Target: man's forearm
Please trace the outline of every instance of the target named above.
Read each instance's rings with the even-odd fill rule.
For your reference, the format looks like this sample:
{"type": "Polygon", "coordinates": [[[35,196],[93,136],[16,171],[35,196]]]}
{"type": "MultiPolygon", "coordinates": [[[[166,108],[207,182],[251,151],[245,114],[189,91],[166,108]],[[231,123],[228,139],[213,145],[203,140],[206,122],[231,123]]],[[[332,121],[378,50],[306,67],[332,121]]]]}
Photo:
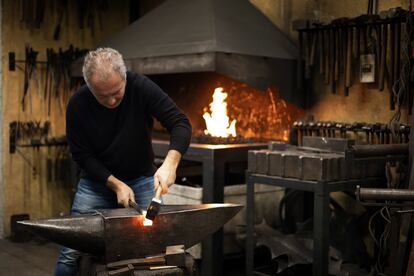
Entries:
{"type": "Polygon", "coordinates": [[[130,200],[131,201],[135,202],[135,196],[133,190],[126,184],[112,175],[110,175],[107,180],[107,185],[110,189],[116,193],[117,199],[119,205],[123,205],[126,209],[130,204],[130,200]]]}
{"type": "Polygon", "coordinates": [[[110,175],[107,180],[106,184],[111,190],[115,192],[119,191],[120,188],[123,184],[123,182],[122,182],[118,179],[112,175],[110,175]]]}
{"type": "Polygon", "coordinates": [[[181,153],[176,150],[169,150],[165,159],[163,163],[164,166],[168,166],[170,169],[174,169],[174,171],[176,170],[178,166],[182,156],[181,153]]]}

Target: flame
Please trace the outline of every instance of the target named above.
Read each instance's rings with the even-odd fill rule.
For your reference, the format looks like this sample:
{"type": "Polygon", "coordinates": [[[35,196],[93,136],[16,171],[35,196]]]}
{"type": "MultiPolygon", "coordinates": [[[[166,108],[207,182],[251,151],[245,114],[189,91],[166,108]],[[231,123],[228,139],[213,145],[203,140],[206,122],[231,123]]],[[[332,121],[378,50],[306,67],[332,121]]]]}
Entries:
{"type": "Polygon", "coordinates": [[[206,134],[210,134],[211,136],[220,137],[236,136],[236,130],[235,128],[236,120],[233,120],[229,125],[229,118],[227,114],[227,104],[225,101],[228,95],[228,94],[224,92],[222,86],[215,89],[213,96],[213,100],[210,104],[211,115],[207,111],[203,115],[207,129],[203,132],[206,134]]]}
{"type": "Polygon", "coordinates": [[[142,211],[142,214],[144,218],[143,222],[143,226],[151,226],[153,225],[153,221],[146,218],[145,219],[146,213],[146,211],[142,211]]]}

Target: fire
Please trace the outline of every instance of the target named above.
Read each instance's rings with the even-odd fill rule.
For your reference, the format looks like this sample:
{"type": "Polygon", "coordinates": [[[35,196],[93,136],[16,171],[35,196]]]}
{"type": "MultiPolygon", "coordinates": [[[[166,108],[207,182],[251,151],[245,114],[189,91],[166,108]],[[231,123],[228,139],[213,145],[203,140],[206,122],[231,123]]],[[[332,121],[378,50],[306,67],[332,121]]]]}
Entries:
{"type": "Polygon", "coordinates": [[[228,94],[224,92],[222,86],[215,89],[213,96],[213,102],[210,103],[211,114],[206,111],[203,115],[207,128],[204,132],[211,135],[211,136],[220,137],[236,136],[236,129],[235,127],[236,123],[236,119],[229,123],[229,118],[227,114],[227,105],[226,100],[228,94]]]}

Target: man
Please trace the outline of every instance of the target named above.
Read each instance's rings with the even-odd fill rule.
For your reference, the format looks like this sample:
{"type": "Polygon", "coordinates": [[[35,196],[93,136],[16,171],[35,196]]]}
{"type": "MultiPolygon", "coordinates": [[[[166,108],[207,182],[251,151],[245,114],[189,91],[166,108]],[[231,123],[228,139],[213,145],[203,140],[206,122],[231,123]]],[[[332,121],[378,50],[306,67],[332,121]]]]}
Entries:
{"type": "MultiPolygon", "coordinates": [[[[85,58],[83,69],[83,75],[86,83],[71,98],[67,106],[66,121],[66,131],[72,157],[82,170],[81,177],[71,210],[72,215],[90,212],[96,209],[116,208],[120,205],[128,208],[130,199],[146,209],[154,195],[154,189],[162,186],[162,194],[166,193],[175,180],[177,167],[182,156],[188,148],[191,136],[191,126],[188,119],[162,90],[147,77],[127,71],[121,54],[112,48],[98,48],[97,50],[89,52],[85,58]],[[170,132],[170,148],[164,162],[157,171],[153,164],[154,158],[151,141],[151,132],[153,125],[153,116],[170,132]]],[[[77,270],[76,262],[79,255],[77,251],[65,247],[58,258],[55,275],[75,275],[77,270]]]]}

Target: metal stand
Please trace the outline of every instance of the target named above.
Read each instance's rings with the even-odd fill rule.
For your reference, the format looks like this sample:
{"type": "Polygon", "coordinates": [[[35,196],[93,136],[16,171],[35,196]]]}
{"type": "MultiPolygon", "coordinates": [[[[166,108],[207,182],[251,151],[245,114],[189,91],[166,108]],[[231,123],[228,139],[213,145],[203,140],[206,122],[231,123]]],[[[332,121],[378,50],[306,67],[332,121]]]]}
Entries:
{"type": "MultiPolygon", "coordinates": [[[[227,163],[243,161],[247,163],[248,150],[261,149],[266,148],[267,144],[258,143],[260,144],[235,144],[227,145],[191,144],[185,155],[181,158],[184,160],[202,162],[203,180],[203,203],[222,203],[224,199],[224,191],[226,168],[227,163]]],[[[221,229],[205,239],[202,244],[202,257],[201,272],[203,276],[219,276],[223,274],[222,268],[223,266],[223,230],[221,229]]],[[[153,148],[155,156],[160,157],[165,157],[169,148],[169,141],[153,140],[153,148]]]]}
{"type": "Polygon", "coordinates": [[[330,182],[314,181],[309,181],[258,174],[253,174],[246,171],[247,188],[246,223],[247,221],[246,253],[246,275],[253,275],[254,245],[255,245],[254,238],[254,207],[254,185],[257,183],[283,187],[297,190],[314,192],[314,231],[313,275],[323,276],[328,275],[329,255],[329,220],[330,216],[329,201],[330,192],[339,191],[354,191],[357,185],[364,186],[371,186],[381,181],[379,178],[368,178],[330,182]]]}

